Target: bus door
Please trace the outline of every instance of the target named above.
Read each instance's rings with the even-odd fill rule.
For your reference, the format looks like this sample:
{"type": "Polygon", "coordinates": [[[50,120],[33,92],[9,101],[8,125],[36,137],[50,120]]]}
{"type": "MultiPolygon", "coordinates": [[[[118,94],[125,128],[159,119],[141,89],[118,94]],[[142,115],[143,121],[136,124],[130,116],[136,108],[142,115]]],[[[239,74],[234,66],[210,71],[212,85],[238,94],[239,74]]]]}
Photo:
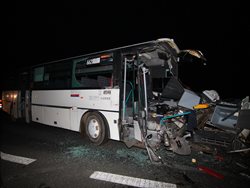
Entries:
{"type": "Polygon", "coordinates": [[[25,93],[25,119],[26,123],[30,123],[31,116],[30,118],[31,114],[31,112],[30,114],[31,110],[31,106],[30,99],[31,101],[30,93],[32,93],[28,90],[26,90],[25,93]]]}
{"type": "Polygon", "coordinates": [[[141,87],[138,82],[139,77],[138,74],[138,68],[136,60],[136,55],[130,54],[126,54],[126,55],[123,61],[123,64],[122,71],[123,69],[122,80],[121,94],[122,98],[122,114],[121,114],[123,126],[123,131],[124,135],[123,140],[128,147],[130,147],[142,141],[142,129],[140,120],[138,118],[139,111],[138,104],[142,102],[140,102],[139,91],[141,87]]]}

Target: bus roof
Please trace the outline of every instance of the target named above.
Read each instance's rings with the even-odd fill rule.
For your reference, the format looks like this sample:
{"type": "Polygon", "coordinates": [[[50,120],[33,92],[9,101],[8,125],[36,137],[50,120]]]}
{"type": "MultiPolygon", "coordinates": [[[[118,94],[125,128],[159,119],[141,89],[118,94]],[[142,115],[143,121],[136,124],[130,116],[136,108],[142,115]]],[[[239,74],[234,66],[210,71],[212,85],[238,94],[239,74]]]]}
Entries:
{"type": "MultiPolygon", "coordinates": [[[[31,66],[31,68],[33,67],[42,66],[40,65],[50,64],[63,61],[72,60],[78,58],[90,56],[99,54],[103,53],[112,52],[112,51],[124,49],[131,48],[138,46],[150,45],[151,43],[151,45],[161,41],[164,40],[164,39],[157,39],[159,40],[155,40],[144,42],[138,43],[130,45],[119,47],[106,50],[100,51],[95,52],[81,55],[65,58],[57,60],[47,62],[38,64],[33,66],[31,66]]],[[[165,38],[166,41],[167,40],[173,40],[171,39],[165,38]]]]}

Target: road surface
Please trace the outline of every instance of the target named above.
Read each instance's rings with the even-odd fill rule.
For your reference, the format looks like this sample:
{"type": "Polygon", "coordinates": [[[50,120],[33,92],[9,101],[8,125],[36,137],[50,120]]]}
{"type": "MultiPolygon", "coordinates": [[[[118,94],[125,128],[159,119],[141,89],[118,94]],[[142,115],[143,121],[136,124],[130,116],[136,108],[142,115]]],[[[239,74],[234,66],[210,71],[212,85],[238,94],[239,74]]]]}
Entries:
{"type": "Polygon", "coordinates": [[[250,179],[248,166],[244,165],[240,160],[234,161],[234,154],[217,159],[214,155],[196,152],[192,152],[192,156],[181,156],[174,154],[170,151],[162,151],[166,154],[162,157],[165,164],[152,164],[149,159],[145,149],[135,148],[127,148],[124,143],[111,140],[100,146],[96,146],[76,132],[34,123],[28,124],[21,121],[12,122],[7,115],[1,112],[1,178],[3,183],[0,187],[11,188],[63,188],[74,187],[78,188],[91,187],[163,187],[248,187],[250,179]],[[202,170],[199,165],[207,167],[222,176],[212,175],[202,170]]]}

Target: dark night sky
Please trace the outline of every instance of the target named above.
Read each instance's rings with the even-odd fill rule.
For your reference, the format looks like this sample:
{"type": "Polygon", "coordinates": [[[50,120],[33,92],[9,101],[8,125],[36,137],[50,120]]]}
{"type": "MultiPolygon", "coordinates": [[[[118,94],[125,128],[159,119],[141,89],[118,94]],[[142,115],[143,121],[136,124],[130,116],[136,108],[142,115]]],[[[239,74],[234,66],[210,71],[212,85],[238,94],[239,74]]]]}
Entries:
{"type": "MultiPolygon", "coordinates": [[[[214,3],[208,2],[207,3],[190,1],[183,3],[179,2],[171,3],[165,0],[153,1],[149,0],[145,1],[117,1],[116,3],[108,1],[103,2],[94,0],[87,3],[74,3],[71,1],[66,2],[60,1],[57,3],[49,3],[33,1],[33,3],[27,3],[20,1],[8,4],[6,13],[7,17],[7,55],[8,63],[4,67],[5,73],[10,72],[15,69],[40,63],[101,50],[167,37],[174,39],[180,49],[188,48],[201,50],[207,58],[207,65],[203,71],[190,70],[184,75],[194,82],[194,86],[199,90],[208,89],[214,89],[218,91],[222,98],[234,97],[241,98],[250,94],[246,89],[249,85],[247,80],[249,80],[247,65],[249,62],[249,45],[250,23],[247,11],[247,6],[237,1],[237,3],[225,4],[218,5],[214,3]]],[[[6,74],[0,73],[3,78],[6,74]]]]}

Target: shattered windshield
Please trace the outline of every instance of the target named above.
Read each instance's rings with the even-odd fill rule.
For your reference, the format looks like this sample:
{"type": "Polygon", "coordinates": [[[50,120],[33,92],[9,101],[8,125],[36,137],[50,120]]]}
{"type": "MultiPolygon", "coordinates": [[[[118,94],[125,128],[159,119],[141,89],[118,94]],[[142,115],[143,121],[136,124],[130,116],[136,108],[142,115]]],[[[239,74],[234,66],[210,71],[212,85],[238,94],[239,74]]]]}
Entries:
{"type": "Polygon", "coordinates": [[[167,98],[178,99],[183,91],[182,85],[179,79],[179,68],[178,68],[181,63],[186,63],[190,61],[202,61],[202,62],[206,60],[201,52],[197,50],[180,50],[174,42],[173,40],[169,39],[160,39],[156,41],[156,45],[152,47],[148,47],[143,49],[140,54],[140,60],[149,68],[152,91],[155,92],[160,93],[161,96],[167,98]]]}
{"type": "Polygon", "coordinates": [[[177,58],[178,60],[177,52],[179,52],[179,50],[177,47],[173,48],[174,44],[170,45],[168,42],[164,41],[158,41],[158,42],[155,46],[148,48],[143,49],[141,53],[140,54],[140,60],[148,67],[150,74],[150,84],[152,88],[152,91],[155,92],[162,94],[167,84],[171,79],[173,77],[178,77],[178,73],[177,58]]]}

